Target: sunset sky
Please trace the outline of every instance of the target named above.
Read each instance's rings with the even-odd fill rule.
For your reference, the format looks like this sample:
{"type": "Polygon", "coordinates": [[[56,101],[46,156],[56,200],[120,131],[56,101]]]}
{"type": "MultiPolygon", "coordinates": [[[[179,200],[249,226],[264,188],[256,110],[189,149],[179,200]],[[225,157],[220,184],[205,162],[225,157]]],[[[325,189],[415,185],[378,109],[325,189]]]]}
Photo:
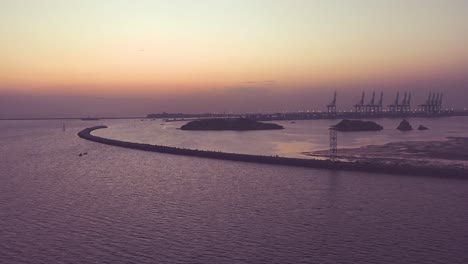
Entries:
{"type": "MultiPolygon", "coordinates": [[[[357,97],[363,89],[389,92],[390,98],[396,90],[417,89],[424,98],[429,91],[447,91],[447,97],[455,107],[464,107],[468,102],[459,99],[457,93],[468,90],[468,1],[460,0],[308,0],[167,0],[0,0],[0,100],[3,116],[15,115],[10,98],[14,98],[19,103],[30,100],[32,106],[23,115],[34,113],[34,105],[44,104],[45,97],[52,105],[60,101],[78,98],[89,105],[92,100],[109,103],[109,109],[97,108],[93,112],[112,114],[111,106],[123,102],[122,98],[131,98],[132,105],[139,104],[137,98],[166,98],[167,107],[157,107],[146,100],[146,107],[130,110],[130,115],[146,111],[240,111],[245,108],[252,112],[261,103],[261,109],[275,109],[278,99],[292,100],[283,107],[307,108],[307,100],[301,101],[304,94],[329,96],[335,89],[357,97]],[[223,103],[207,106],[208,101],[203,95],[215,96],[223,103]],[[252,94],[260,94],[262,101],[256,104],[252,94]],[[221,105],[229,105],[228,109],[222,109],[221,105]]],[[[66,108],[66,103],[48,111],[64,111],[69,114],[84,114],[66,108]]]]}

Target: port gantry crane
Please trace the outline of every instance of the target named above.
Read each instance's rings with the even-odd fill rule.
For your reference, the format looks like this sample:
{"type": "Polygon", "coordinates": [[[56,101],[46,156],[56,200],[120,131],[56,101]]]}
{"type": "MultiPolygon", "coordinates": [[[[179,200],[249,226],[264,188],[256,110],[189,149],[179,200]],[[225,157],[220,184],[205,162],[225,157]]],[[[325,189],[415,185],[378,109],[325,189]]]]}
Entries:
{"type": "Polygon", "coordinates": [[[438,112],[441,112],[443,110],[442,107],[443,93],[441,93],[437,106],[438,110],[437,108],[438,112]]]}
{"type": "Polygon", "coordinates": [[[405,91],[403,100],[400,106],[399,107],[399,112],[405,114],[410,112],[410,105],[411,97],[411,93],[407,94],[409,93],[406,92],[405,91]]]}
{"type": "Polygon", "coordinates": [[[375,90],[372,95],[372,97],[369,103],[369,104],[366,105],[366,111],[365,111],[367,115],[380,115],[383,110],[383,92],[381,92],[380,98],[378,102],[379,103],[375,103],[375,90]]]}
{"type": "Polygon", "coordinates": [[[333,99],[331,103],[327,105],[327,111],[328,115],[332,116],[336,116],[337,114],[336,105],[337,93],[335,90],[333,99]]]}
{"type": "Polygon", "coordinates": [[[401,104],[399,106],[398,112],[400,113],[404,113],[406,102],[407,104],[407,92],[405,92],[404,95],[403,100],[401,104]]]}
{"type": "Polygon", "coordinates": [[[362,92],[362,96],[360,101],[359,103],[354,105],[354,109],[356,113],[360,113],[362,114],[364,112],[365,108],[364,102],[365,96],[365,92],[362,92]]]}
{"type": "Polygon", "coordinates": [[[434,114],[442,112],[442,107],[443,93],[429,93],[429,94],[428,98],[425,104],[423,104],[419,105],[419,106],[424,113],[429,114],[434,114]]]}
{"type": "Polygon", "coordinates": [[[428,113],[429,107],[431,103],[432,99],[432,93],[430,92],[426,101],[424,104],[419,105],[419,107],[423,112],[428,113]]]}
{"type": "Polygon", "coordinates": [[[399,92],[397,92],[396,98],[393,104],[389,105],[388,106],[390,112],[394,113],[398,111],[399,105],[399,92]]]}
{"type": "Polygon", "coordinates": [[[372,97],[370,101],[366,106],[365,104],[365,111],[366,115],[372,115],[375,111],[375,92],[373,92],[372,97]]]}
{"type": "Polygon", "coordinates": [[[411,92],[409,92],[407,99],[404,104],[403,112],[406,113],[410,113],[411,111],[411,92]]]}
{"type": "Polygon", "coordinates": [[[382,113],[383,109],[383,93],[382,91],[380,97],[377,107],[377,113],[380,113],[378,114],[382,113]]]}
{"type": "Polygon", "coordinates": [[[403,99],[400,103],[399,99],[400,97],[400,93],[398,92],[397,92],[396,98],[393,104],[392,104],[388,106],[391,113],[406,114],[410,113],[411,111],[411,92],[405,92],[403,98],[403,99]]]}
{"type": "Polygon", "coordinates": [[[383,109],[383,92],[381,92],[380,98],[377,104],[375,101],[376,97],[374,96],[376,95],[375,90],[372,95],[372,97],[370,101],[365,107],[365,111],[366,115],[377,115],[381,113],[383,109]]]}

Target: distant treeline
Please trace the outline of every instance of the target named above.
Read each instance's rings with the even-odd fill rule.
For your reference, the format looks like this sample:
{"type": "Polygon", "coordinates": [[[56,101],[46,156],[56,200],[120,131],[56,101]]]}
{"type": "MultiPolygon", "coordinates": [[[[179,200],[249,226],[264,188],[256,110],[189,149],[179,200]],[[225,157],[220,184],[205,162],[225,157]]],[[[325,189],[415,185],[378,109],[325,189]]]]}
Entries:
{"type": "Polygon", "coordinates": [[[216,151],[198,150],[174,147],[139,143],[128,142],[104,138],[92,135],[91,132],[98,129],[108,128],[106,126],[97,126],[84,129],[78,133],[78,137],[103,144],[133,149],[162,153],[224,160],[248,162],[260,163],[278,165],[282,165],[334,170],[353,171],[359,171],[375,173],[396,174],[444,177],[455,177],[468,179],[466,170],[459,168],[438,168],[406,165],[402,166],[388,165],[362,161],[358,162],[344,162],[338,161],[292,158],[273,156],[258,155],[230,153],[216,151]]]}

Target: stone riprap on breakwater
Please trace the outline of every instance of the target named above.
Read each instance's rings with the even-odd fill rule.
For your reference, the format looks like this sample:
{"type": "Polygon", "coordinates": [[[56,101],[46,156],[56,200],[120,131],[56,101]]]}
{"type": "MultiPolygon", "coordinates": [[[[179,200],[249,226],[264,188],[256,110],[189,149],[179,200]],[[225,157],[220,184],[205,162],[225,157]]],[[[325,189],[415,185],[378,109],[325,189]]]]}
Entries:
{"type": "Polygon", "coordinates": [[[230,153],[202,150],[197,150],[157,145],[121,141],[117,140],[104,138],[92,135],[91,132],[95,130],[107,128],[107,126],[97,126],[84,129],[78,133],[78,137],[91,141],[109,145],[139,150],[170,154],[198,157],[224,160],[250,162],[278,165],[294,166],[334,170],[345,170],[393,174],[418,175],[425,176],[452,177],[468,179],[466,170],[455,168],[427,168],[419,166],[387,166],[364,161],[356,162],[348,162],[325,160],[305,159],[274,156],[253,155],[247,154],[230,153]]]}

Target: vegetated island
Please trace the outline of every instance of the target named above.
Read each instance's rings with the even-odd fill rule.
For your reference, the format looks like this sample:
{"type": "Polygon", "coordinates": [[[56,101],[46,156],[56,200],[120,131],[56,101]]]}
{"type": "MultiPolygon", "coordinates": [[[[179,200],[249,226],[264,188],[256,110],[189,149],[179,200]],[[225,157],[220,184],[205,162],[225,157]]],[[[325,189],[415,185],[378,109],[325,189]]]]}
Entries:
{"type": "Polygon", "coordinates": [[[330,128],[331,129],[343,132],[367,131],[379,131],[383,129],[384,128],[380,125],[376,123],[371,121],[353,120],[344,119],[342,121],[335,125],[330,128]]]}
{"type": "Polygon", "coordinates": [[[98,129],[108,128],[105,126],[97,126],[84,129],[78,133],[78,137],[91,141],[109,145],[133,149],[160,153],[189,156],[215,159],[258,163],[315,168],[320,169],[336,170],[359,171],[375,173],[396,174],[429,176],[468,179],[466,168],[448,167],[429,167],[424,165],[404,164],[398,166],[366,160],[353,161],[331,160],[304,158],[292,158],[275,156],[271,156],[247,154],[229,153],[216,151],[198,150],[174,147],[130,142],[104,138],[92,135],[91,132],[98,129]]]}
{"type": "Polygon", "coordinates": [[[269,130],[284,129],[284,127],[280,125],[272,123],[265,123],[245,118],[214,118],[210,119],[205,119],[195,120],[187,123],[180,128],[182,130],[233,130],[237,131],[260,130],[269,130]]]}

